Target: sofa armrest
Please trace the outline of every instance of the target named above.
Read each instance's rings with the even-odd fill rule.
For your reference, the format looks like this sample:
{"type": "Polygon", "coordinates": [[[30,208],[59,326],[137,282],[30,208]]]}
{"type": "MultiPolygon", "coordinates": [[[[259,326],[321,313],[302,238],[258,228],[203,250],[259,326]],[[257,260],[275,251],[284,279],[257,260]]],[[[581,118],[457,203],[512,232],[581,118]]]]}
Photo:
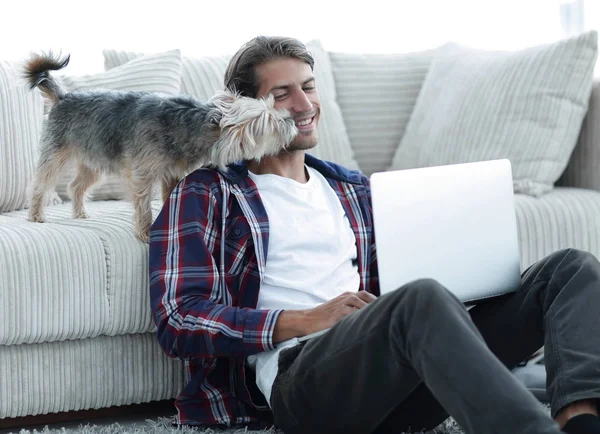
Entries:
{"type": "Polygon", "coordinates": [[[600,79],[596,78],[594,82],[589,104],[588,111],[583,121],[578,141],[565,171],[557,183],[557,185],[592,189],[600,191],[600,79]]]}

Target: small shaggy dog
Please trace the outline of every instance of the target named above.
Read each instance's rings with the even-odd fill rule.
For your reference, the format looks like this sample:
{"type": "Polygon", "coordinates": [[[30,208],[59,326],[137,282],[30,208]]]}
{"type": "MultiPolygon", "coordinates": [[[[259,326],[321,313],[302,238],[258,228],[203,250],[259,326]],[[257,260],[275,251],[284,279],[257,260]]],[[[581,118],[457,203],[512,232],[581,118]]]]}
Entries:
{"type": "Polygon", "coordinates": [[[174,96],[143,92],[100,90],[65,92],[48,71],[61,69],[68,65],[69,56],[61,59],[50,54],[35,55],[25,63],[25,76],[31,88],[38,87],[52,106],[43,130],[40,145],[40,155],[35,177],[31,186],[29,220],[35,222],[44,222],[44,208],[46,193],[53,189],[65,163],[74,159],[79,172],[67,188],[73,204],[73,218],[88,218],[84,206],[86,192],[103,174],[118,173],[125,179],[131,191],[134,211],[134,231],[140,240],[147,242],[152,221],[151,196],[154,185],[161,181],[163,202],[178,182],[189,173],[199,167],[211,165],[224,169],[227,164],[247,160],[259,160],[264,156],[276,154],[286,149],[298,132],[295,122],[287,111],[274,109],[274,98],[258,99],[244,97],[223,90],[204,103],[190,96],[174,96]]]}

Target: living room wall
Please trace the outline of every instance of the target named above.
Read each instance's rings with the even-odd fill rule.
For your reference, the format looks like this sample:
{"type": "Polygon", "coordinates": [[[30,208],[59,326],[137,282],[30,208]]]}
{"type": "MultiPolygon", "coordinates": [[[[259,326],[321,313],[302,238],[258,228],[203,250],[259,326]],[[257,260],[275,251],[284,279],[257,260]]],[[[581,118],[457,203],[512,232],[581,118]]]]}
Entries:
{"type": "Polygon", "coordinates": [[[184,55],[205,56],[231,53],[256,34],[286,34],[303,40],[320,39],[327,50],[340,52],[397,53],[421,50],[438,46],[450,40],[488,49],[514,49],[554,41],[567,35],[598,26],[600,19],[600,3],[596,0],[414,0],[372,0],[365,2],[306,0],[299,2],[283,2],[279,0],[231,0],[227,2],[213,1],[171,0],[152,1],[130,0],[77,1],[73,0],[31,1],[11,0],[3,2],[3,11],[0,15],[0,37],[4,59],[20,60],[31,51],[52,49],[72,53],[69,72],[76,74],[102,71],[101,49],[108,48],[145,52],[157,52],[178,48],[184,55]]]}

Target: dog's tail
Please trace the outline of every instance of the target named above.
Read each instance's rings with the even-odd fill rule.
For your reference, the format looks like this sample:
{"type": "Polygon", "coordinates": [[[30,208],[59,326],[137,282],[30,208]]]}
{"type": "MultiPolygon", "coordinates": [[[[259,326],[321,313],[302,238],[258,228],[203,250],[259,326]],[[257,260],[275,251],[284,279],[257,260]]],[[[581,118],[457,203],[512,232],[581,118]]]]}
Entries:
{"type": "Polygon", "coordinates": [[[51,51],[47,54],[35,54],[25,62],[24,69],[24,76],[28,83],[31,89],[38,87],[42,92],[45,97],[53,103],[56,103],[62,99],[66,92],[50,74],[49,70],[59,70],[67,66],[70,59],[69,55],[62,58],[53,55],[51,51]]]}

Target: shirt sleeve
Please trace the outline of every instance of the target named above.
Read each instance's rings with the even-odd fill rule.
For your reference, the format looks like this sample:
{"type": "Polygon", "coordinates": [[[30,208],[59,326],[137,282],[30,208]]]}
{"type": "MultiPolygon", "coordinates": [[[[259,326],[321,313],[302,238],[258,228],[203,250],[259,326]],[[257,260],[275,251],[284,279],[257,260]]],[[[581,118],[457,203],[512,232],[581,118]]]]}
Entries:
{"type": "MultiPolygon", "coordinates": [[[[380,291],[378,274],[376,245],[374,225],[372,223],[371,228],[371,243],[370,250],[369,273],[369,281],[368,288],[371,293],[377,296],[380,296],[380,291]]],[[[373,222],[373,213],[370,182],[369,177],[363,176],[363,182],[366,188],[367,198],[368,203],[369,221],[373,222]]]]}
{"type": "Polygon", "coordinates": [[[213,251],[219,251],[216,241],[220,242],[220,213],[221,205],[209,183],[196,181],[192,176],[183,179],[172,192],[151,228],[149,252],[149,270],[151,309],[157,332],[158,342],[168,356],[179,359],[217,357],[241,357],[274,349],[273,334],[277,319],[282,310],[262,310],[229,306],[222,303],[219,273],[219,261],[213,257],[213,251]]]}

